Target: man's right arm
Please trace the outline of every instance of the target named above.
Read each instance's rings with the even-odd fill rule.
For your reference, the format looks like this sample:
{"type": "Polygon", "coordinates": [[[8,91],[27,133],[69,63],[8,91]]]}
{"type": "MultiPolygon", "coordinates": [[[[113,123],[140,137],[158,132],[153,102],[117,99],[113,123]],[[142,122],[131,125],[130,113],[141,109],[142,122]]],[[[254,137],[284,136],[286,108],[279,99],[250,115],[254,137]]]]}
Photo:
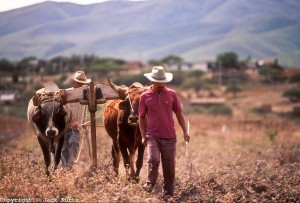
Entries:
{"type": "Polygon", "coordinates": [[[142,144],[146,145],[145,146],[147,145],[146,130],[146,117],[144,116],[140,116],[139,119],[139,126],[142,138],[142,144]]]}

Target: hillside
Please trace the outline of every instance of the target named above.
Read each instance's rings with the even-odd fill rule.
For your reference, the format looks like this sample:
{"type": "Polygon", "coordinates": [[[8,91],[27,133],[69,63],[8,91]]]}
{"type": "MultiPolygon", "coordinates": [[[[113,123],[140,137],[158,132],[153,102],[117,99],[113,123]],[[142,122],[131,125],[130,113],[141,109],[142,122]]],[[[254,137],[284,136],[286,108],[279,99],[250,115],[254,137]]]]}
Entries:
{"type": "Polygon", "coordinates": [[[33,55],[42,58],[48,58],[62,54],[66,55],[91,53],[103,56],[111,56],[126,59],[141,59],[145,60],[163,57],[170,54],[177,54],[190,61],[197,61],[215,59],[217,54],[226,51],[235,51],[242,58],[250,55],[254,58],[277,58],[282,65],[295,67],[300,66],[299,60],[300,42],[299,38],[300,30],[300,2],[296,0],[280,1],[255,0],[251,1],[225,0],[189,0],[184,2],[177,0],[159,0],[137,1],[116,0],[89,5],[81,5],[69,3],[46,2],[18,9],[0,13],[0,58],[6,57],[13,60],[33,55]]]}

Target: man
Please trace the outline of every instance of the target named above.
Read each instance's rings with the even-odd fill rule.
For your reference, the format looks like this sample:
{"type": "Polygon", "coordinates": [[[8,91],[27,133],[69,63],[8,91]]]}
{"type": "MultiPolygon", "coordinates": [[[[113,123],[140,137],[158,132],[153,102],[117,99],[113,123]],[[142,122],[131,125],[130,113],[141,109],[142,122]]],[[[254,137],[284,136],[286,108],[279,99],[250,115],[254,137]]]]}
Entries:
{"type": "Polygon", "coordinates": [[[173,112],[174,112],[183,131],[184,140],[189,142],[190,138],[186,127],[181,105],[179,100],[174,90],[170,89],[165,86],[165,83],[170,82],[173,77],[172,73],[167,73],[162,66],[154,66],[151,73],[144,74],[152,83],[149,89],[141,95],[140,99],[139,108],[140,123],[139,124],[142,137],[142,142],[147,146],[148,152],[148,173],[146,183],[142,188],[148,192],[151,192],[157,180],[160,158],[161,157],[163,173],[163,185],[162,198],[166,199],[173,196],[174,192],[175,172],[176,141],[176,135],[173,117],[173,112]]]}
{"type": "MultiPolygon", "coordinates": [[[[73,164],[78,160],[81,140],[81,135],[80,130],[82,130],[82,128],[81,124],[83,124],[85,117],[85,116],[87,109],[86,105],[82,105],[79,103],[71,103],[66,105],[70,108],[70,110],[72,115],[72,120],[71,118],[69,129],[68,127],[67,132],[64,139],[64,144],[62,150],[62,166],[65,167],[72,167],[73,164]]],[[[73,81],[73,88],[77,88],[81,87],[85,84],[87,84],[92,80],[90,79],[86,79],[86,75],[85,75],[84,71],[77,71],[74,76],[73,81]]]]}

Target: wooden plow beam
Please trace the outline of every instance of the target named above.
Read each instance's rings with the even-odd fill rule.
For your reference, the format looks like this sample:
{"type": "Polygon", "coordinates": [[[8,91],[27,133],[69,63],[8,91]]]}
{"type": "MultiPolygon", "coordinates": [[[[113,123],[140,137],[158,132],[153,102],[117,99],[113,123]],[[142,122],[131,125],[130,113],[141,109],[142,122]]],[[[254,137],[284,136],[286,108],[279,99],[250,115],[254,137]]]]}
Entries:
{"type": "Polygon", "coordinates": [[[78,88],[62,89],[60,90],[60,94],[63,100],[64,105],[65,104],[70,103],[74,103],[78,102],[83,105],[88,105],[89,113],[90,111],[91,140],[92,146],[92,167],[97,167],[97,151],[96,130],[96,126],[95,113],[97,110],[97,104],[102,104],[106,102],[106,100],[110,100],[119,99],[119,97],[118,93],[109,86],[98,84],[94,85],[94,84],[95,83],[91,82],[87,85],[83,85],[83,86],[78,88]]]}

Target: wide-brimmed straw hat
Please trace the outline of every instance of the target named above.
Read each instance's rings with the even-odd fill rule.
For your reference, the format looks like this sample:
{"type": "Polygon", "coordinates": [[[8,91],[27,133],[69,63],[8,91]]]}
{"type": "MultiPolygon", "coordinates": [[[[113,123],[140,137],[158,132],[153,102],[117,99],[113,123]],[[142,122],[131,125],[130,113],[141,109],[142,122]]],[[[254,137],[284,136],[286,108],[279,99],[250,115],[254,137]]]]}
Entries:
{"type": "Polygon", "coordinates": [[[154,82],[165,83],[170,82],[173,78],[173,74],[171,73],[165,72],[165,69],[161,66],[154,66],[151,73],[145,73],[144,76],[148,78],[150,81],[154,82]]]}
{"type": "Polygon", "coordinates": [[[85,74],[84,71],[77,71],[74,76],[73,80],[80,83],[86,84],[90,82],[91,80],[92,79],[87,79],[85,74]]]}

